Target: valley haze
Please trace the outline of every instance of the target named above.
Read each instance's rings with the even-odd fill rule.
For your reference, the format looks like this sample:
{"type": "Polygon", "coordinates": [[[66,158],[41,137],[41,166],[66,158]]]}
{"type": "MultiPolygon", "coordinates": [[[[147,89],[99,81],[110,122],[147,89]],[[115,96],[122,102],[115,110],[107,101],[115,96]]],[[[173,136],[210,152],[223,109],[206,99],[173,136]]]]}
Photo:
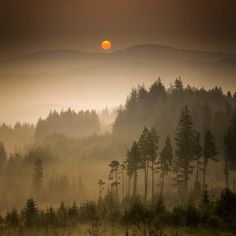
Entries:
{"type": "Polygon", "coordinates": [[[0,65],[1,99],[0,104],[2,112],[0,118],[0,122],[7,121],[12,124],[18,121],[25,122],[36,123],[40,116],[44,117],[48,114],[50,110],[59,110],[70,108],[77,110],[84,109],[94,109],[100,111],[106,107],[112,108],[118,107],[125,102],[127,95],[132,87],[143,84],[147,87],[155,80],[160,77],[165,86],[169,86],[174,80],[180,76],[184,83],[197,87],[211,88],[212,84],[222,87],[224,91],[233,90],[236,86],[236,54],[232,53],[188,50],[165,46],[152,44],[147,44],[143,45],[137,45],[121,50],[113,51],[109,53],[89,52],[70,50],[55,49],[35,52],[1,61],[0,65]]]}

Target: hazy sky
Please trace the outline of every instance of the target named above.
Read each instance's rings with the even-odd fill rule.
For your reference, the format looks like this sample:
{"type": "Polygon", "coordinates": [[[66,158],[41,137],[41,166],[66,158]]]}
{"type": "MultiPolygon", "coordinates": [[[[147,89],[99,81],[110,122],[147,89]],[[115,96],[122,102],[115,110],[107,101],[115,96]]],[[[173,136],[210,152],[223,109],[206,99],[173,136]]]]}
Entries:
{"type": "Polygon", "coordinates": [[[135,44],[148,43],[155,43],[171,45],[180,47],[209,50],[232,51],[236,51],[236,0],[0,0],[0,42],[2,55],[9,55],[10,50],[13,54],[20,53],[48,48],[69,48],[92,51],[98,49],[99,42],[103,39],[107,38],[113,41],[114,49],[125,47],[135,44]]]}
{"type": "MultiPolygon", "coordinates": [[[[0,0],[0,59],[3,59],[46,49],[69,49],[87,51],[99,51],[100,42],[105,39],[111,40],[113,44],[113,50],[130,47],[137,44],[161,44],[181,48],[218,51],[236,52],[236,0],[0,0]]],[[[178,76],[182,75],[184,81],[198,87],[203,86],[209,87],[221,84],[226,89],[233,89],[236,83],[234,78],[236,73],[233,64],[226,67],[224,63],[216,64],[188,66],[171,63],[165,66],[148,61],[136,61],[136,55],[131,62],[125,58],[124,61],[98,60],[96,56],[89,62],[84,55],[76,62],[72,63],[71,54],[64,62],[62,56],[56,60],[53,56],[48,59],[43,56],[36,59],[29,58],[25,61],[14,64],[14,60],[9,60],[11,65],[0,63],[0,91],[1,97],[0,104],[1,110],[0,121],[14,122],[18,120],[25,121],[36,121],[39,116],[48,113],[50,109],[56,108],[60,109],[70,106],[77,109],[86,108],[95,108],[100,109],[106,106],[116,106],[123,103],[132,86],[142,83],[148,85],[161,75],[166,86],[178,76]]],[[[146,55],[151,55],[153,51],[148,51],[146,55]]],[[[157,50],[155,57],[161,56],[157,50]]]]}

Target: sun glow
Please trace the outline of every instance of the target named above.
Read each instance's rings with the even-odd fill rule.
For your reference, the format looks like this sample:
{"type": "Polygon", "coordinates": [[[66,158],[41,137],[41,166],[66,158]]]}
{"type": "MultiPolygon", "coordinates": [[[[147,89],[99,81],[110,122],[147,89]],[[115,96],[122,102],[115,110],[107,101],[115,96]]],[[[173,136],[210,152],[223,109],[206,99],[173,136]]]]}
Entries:
{"type": "Polygon", "coordinates": [[[112,46],[112,45],[111,41],[107,40],[105,40],[101,42],[101,48],[104,50],[110,50],[112,46]]]}

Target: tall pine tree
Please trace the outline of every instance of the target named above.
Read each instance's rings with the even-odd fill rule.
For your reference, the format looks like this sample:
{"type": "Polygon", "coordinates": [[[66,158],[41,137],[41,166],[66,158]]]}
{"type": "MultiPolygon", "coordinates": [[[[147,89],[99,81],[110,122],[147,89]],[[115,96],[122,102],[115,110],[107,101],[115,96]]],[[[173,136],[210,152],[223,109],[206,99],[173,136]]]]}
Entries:
{"type": "Polygon", "coordinates": [[[173,158],[173,151],[170,138],[168,135],[165,141],[165,145],[160,154],[160,167],[159,167],[161,174],[160,172],[161,182],[161,195],[163,195],[164,191],[164,182],[165,176],[169,174],[171,170],[171,166],[173,158]]]}
{"type": "Polygon", "coordinates": [[[147,127],[145,127],[140,137],[138,142],[140,155],[142,160],[142,164],[144,171],[144,199],[147,200],[148,188],[148,176],[149,162],[151,157],[150,156],[150,135],[148,130],[147,127]]]}
{"type": "Polygon", "coordinates": [[[192,117],[189,110],[187,106],[186,106],[182,113],[179,121],[179,125],[177,129],[176,139],[175,162],[174,160],[176,175],[177,173],[177,185],[180,192],[186,197],[188,193],[188,183],[190,176],[193,172],[194,167],[191,163],[195,160],[198,159],[201,153],[201,147],[199,141],[199,134],[194,130],[192,117]]]}
{"type": "Polygon", "coordinates": [[[126,158],[127,166],[127,174],[129,177],[130,180],[133,176],[133,194],[134,198],[136,196],[137,188],[137,173],[138,171],[141,167],[141,161],[139,149],[138,144],[135,142],[134,142],[130,150],[128,150],[127,155],[127,160],[126,158]]]}

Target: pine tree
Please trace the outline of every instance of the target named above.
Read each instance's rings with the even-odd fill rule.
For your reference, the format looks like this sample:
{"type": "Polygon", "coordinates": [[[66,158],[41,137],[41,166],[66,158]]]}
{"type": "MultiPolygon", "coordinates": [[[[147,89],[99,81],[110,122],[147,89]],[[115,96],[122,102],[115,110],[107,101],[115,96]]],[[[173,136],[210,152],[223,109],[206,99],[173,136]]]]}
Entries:
{"type": "Polygon", "coordinates": [[[145,127],[140,137],[138,142],[140,154],[142,160],[142,164],[144,171],[144,199],[147,200],[148,188],[148,172],[150,157],[151,159],[150,152],[150,135],[148,130],[147,127],[145,127]]]}
{"type": "Polygon", "coordinates": [[[46,226],[51,225],[51,226],[55,226],[56,222],[56,214],[55,210],[51,207],[50,207],[46,210],[45,215],[45,220],[46,226]]]}
{"type": "Polygon", "coordinates": [[[130,150],[127,151],[127,160],[126,158],[127,166],[127,174],[129,177],[130,180],[132,176],[133,178],[133,194],[134,198],[136,196],[137,186],[137,173],[138,171],[141,167],[141,158],[138,145],[136,142],[134,142],[130,150]]]}
{"type": "Polygon", "coordinates": [[[231,121],[230,128],[231,132],[230,137],[231,135],[230,139],[229,154],[229,163],[230,167],[229,165],[231,171],[235,171],[236,169],[236,107],[235,109],[232,116],[231,121]]]}
{"type": "Polygon", "coordinates": [[[182,196],[187,197],[188,191],[188,183],[190,176],[193,172],[194,167],[191,163],[195,160],[198,159],[201,154],[201,147],[199,141],[199,134],[194,130],[193,125],[192,117],[189,110],[187,106],[186,106],[180,117],[179,126],[177,130],[176,139],[176,143],[175,158],[174,162],[175,166],[175,170],[177,174],[177,179],[176,177],[178,187],[180,192],[184,195],[182,196]]]}
{"type": "Polygon", "coordinates": [[[229,162],[230,156],[232,145],[232,136],[230,128],[228,128],[228,130],[224,138],[224,170],[225,182],[225,186],[228,190],[229,186],[229,162]]]}
{"type": "Polygon", "coordinates": [[[109,176],[109,180],[112,180],[113,182],[111,184],[112,187],[115,187],[115,195],[117,202],[118,200],[118,186],[120,183],[118,181],[118,177],[120,176],[118,176],[120,165],[119,161],[115,160],[114,160],[110,162],[109,167],[111,168],[110,171],[109,176]]]}
{"type": "Polygon", "coordinates": [[[160,165],[160,169],[161,173],[160,172],[161,182],[161,195],[163,195],[164,191],[164,180],[165,176],[169,174],[171,170],[171,166],[173,158],[173,151],[170,138],[168,135],[165,141],[165,145],[160,154],[160,162],[159,160],[160,165]]]}
{"type": "Polygon", "coordinates": [[[159,138],[155,129],[153,128],[152,127],[149,133],[149,152],[151,164],[151,172],[152,180],[151,178],[152,188],[152,200],[154,197],[154,188],[155,184],[154,181],[154,177],[155,165],[158,154],[158,150],[159,138]]]}
{"type": "Polygon", "coordinates": [[[6,214],[5,221],[6,225],[10,227],[14,228],[18,227],[20,223],[20,219],[17,211],[15,207],[14,209],[6,214]]]}
{"type": "Polygon", "coordinates": [[[226,188],[229,188],[229,181],[230,171],[235,171],[236,169],[236,144],[235,146],[236,140],[236,109],[235,109],[232,116],[230,126],[228,129],[224,139],[224,158],[225,166],[224,170],[225,178],[226,188]]]}
{"type": "Polygon", "coordinates": [[[122,200],[124,200],[125,196],[125,176],[126,164],[124,161],[120,166],[120,172],[122,179],[122,200]]]}
{"type": "Polygon", "coordinates": [[[210,160],[212,160],[216,161],[218,160],[214,157],[217,155],[216,145],[215,147],[215,141],[213,136],[210,130],[208,129],[205,133],[204,141],[203,154],[203,186],[206,187],[206,173],[209,159],[210,160]]]}
{"type": "Polygon", "coordinates": [[[26,205],[23,210],[23,218],[25,226],[30,227],[36,226],[38,219],[39,214],[39,210],[35,201],[31,198],[32,199],[27,200],[26,205]]]}
{"type": "Polygon", "coordinates": [[[0,168],[3,167],[4,163],[7,161],[7,157],[5,147],[3,143],[1,141],[0,144],[0,168]]]}
{"type": "Polygon", "coordinates": [[[69,207],[68,212],[68,217],[72,222],[74,225],[78,219],[79,213],[78,207],[77,206],[75,202],[74,201],[71,207],[69,207]]]}
{"type": "Polygon", "coordinates": [[[102,193],[104,189],[105,182],[101,179],[100,178],[98,182],[99,188],[99,201],[101,201],[102,197],[102,193]]]}
{"type": "Polygon", "coordinates": [[[66,226],[67,222],[68,215],[68,211],[66,207],[64,202],[61,202],[60,206],[57,211],[57,221],[58,225],[62,226],[66,226]]]}

